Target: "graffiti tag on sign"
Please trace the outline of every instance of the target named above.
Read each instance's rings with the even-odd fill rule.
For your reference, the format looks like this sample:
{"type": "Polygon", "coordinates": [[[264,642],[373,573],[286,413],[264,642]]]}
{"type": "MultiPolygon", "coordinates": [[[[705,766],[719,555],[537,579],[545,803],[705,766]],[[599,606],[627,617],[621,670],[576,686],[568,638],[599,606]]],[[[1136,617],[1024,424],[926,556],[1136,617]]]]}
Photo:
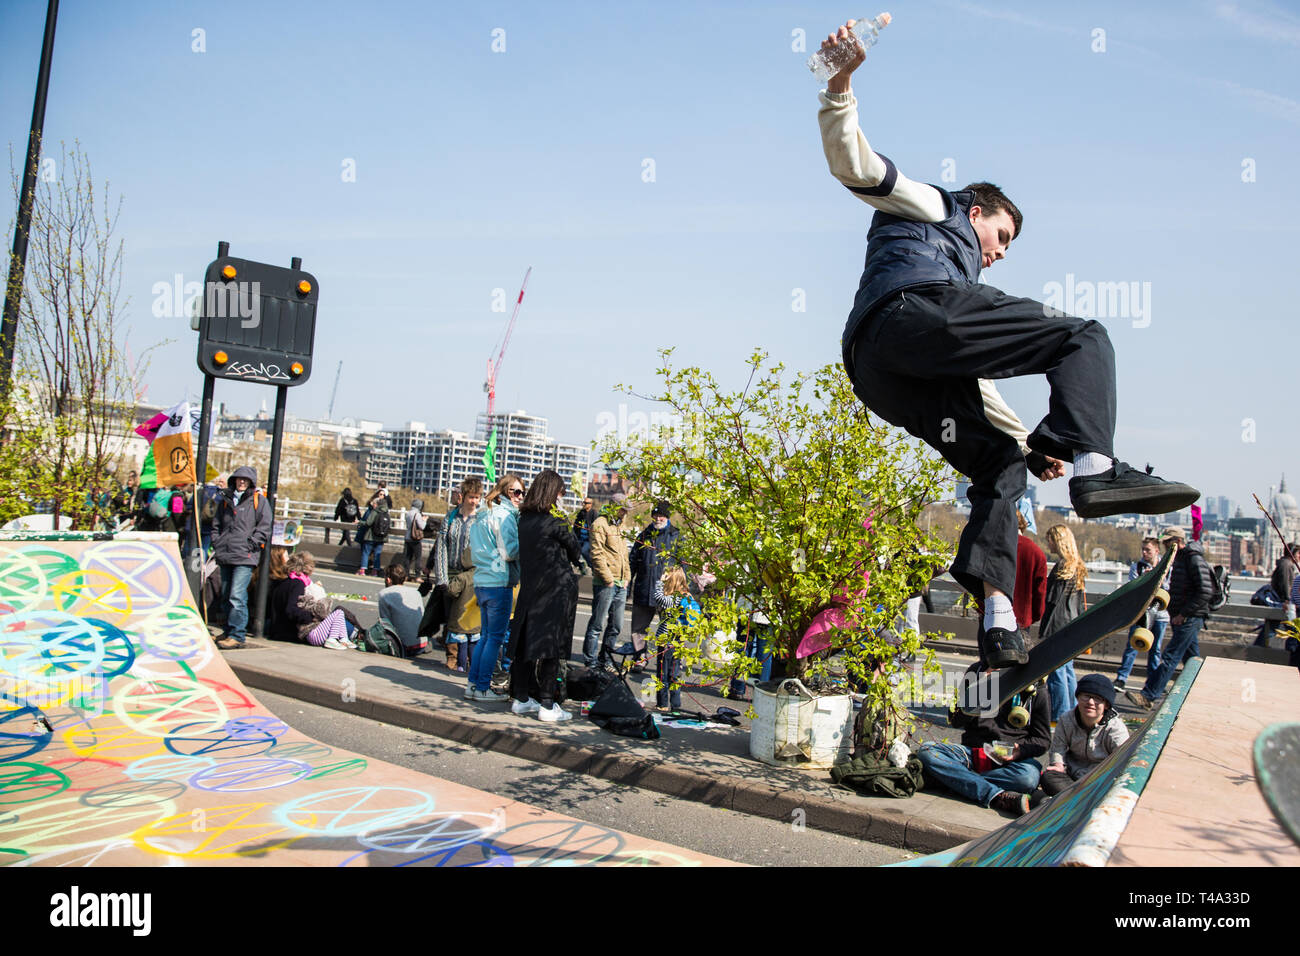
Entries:
{"type": "Polygon", "coordinates": [[[273,364],[260,363],[256,365],[245,362],[235,362],[226,367],[225,374],[229,377],[269,380],[289,380],[289,376],[277,365],[273,364]]]}

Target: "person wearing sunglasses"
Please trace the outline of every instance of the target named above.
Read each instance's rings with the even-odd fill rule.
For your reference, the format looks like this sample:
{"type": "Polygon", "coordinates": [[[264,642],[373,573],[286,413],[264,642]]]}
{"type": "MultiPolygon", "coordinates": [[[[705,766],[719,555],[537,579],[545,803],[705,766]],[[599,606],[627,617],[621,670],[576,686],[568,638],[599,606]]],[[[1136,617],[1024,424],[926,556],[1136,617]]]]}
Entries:
{"type": "Polygon", "coordinates": [[[499,480],[470,528],[470,543],[475,571],[474,580],[475,595],[481,614],[480,639],[471,661],[465,693],[465,699],[486,702],[505,702],[509,696],[491,690],[491,680],[508,633],[513,600],[513,589],[518,582],[518,507],[523,499],[525,491],[522,479],[512,471],[499,480]]]}

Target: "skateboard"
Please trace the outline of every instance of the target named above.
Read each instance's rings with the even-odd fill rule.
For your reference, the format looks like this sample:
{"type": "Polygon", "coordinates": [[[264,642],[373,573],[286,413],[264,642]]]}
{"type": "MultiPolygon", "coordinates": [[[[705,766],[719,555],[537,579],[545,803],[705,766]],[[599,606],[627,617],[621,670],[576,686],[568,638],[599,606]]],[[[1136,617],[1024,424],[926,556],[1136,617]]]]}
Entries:
{"type": "Polygon", "coordinates": [[[1253,759],[1257,782],[1267,803],[1283,827],[1294,840],[1300,843],[1300,723],[1278,723],[1265,728],[1254,741],[1253,759]]]}
{"type": "Polygon", "coordinates": [[[1017,694],[1035,685],[1039,680],[1080,655],[1114,631],[1128,628],[1141,617],[1163,590],[1161,586],[1174,554],[1169,550],[1154,568],[1112,592],[1050,637],[1033,648],[1026,663],[1006,668],[979,672],[960,685],[957,694],[957,705],[964,713],[985,718],[995,716],[1003,704],[1017,694]]]}

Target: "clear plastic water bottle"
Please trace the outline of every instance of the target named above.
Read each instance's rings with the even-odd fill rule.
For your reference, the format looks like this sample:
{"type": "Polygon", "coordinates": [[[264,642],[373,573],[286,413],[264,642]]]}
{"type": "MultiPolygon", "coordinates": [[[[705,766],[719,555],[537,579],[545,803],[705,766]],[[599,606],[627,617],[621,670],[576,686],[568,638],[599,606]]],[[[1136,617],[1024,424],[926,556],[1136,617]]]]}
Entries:
{"type": "MultiPolygon", "coordinates": [[[[820,82],[824,83],[843,69],[856,55],[853,42],[841,41],[829,49],[819,49],[807,60],[807,65],[820,82]]],[[[882,29],[889,24],[892,18],[890,13],[885,12],[872,19],[861,19],[856,21],[850,32],[852,36],[865,52],[877,43],[882,29]]]]}

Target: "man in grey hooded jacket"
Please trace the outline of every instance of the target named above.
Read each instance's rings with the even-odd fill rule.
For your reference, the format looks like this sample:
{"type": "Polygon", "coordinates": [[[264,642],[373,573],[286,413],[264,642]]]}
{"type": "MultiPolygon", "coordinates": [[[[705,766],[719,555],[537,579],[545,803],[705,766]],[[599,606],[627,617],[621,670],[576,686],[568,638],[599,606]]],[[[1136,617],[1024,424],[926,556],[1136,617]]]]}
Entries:
{"type": "Polygon", "coordinates": [[[260,492],[255,491],[256,475],[252,467],[242,466],[231,472],[226,492],[219,502],[213,522],[212,540],[214,555],[222,574],[222,603],[226,611],[225,633],[217,645],[223,649],[238,649],[244,647],[248,620],[248,590],[253,570],[260,562],[262,552],[271,539],[273,520],[270,504],[260,492]]]}

